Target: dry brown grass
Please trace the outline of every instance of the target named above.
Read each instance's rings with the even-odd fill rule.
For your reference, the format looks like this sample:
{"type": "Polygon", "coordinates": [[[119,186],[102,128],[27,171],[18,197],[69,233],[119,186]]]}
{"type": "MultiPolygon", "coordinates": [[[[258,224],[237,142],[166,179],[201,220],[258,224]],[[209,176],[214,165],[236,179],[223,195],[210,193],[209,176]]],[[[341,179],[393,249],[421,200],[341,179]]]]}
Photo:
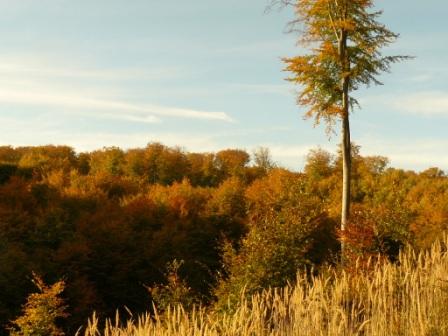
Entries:
{"type": "Polygon", "coordinates": [[[374,263],[367,272],[365,265],[359,266],[357,273],[331,272],[307,280],[305,276],[299,275],[296,284],[280,289],[271,289],[254,296],[249,300],[243,300],[234,313],[213,313],[199,308],[190,313],[185,313],[181,307],[175,307],[160,316],[151,317],[146,315],[122,325],[109,321],[104,329],[99,330],[97,318],[93,318],[84,332],[84,336],[102,335],[107,336],[184,336],[188,335],[217,336],[311,335],[370,335],[381,336],[416,335],[448,335],[448,253],[444,250],[448,243],[448,238],[440,243],[436,243],[430,250],[417,254],[411,250],[401,254],[398,264],[383,263],[374,263]]]}

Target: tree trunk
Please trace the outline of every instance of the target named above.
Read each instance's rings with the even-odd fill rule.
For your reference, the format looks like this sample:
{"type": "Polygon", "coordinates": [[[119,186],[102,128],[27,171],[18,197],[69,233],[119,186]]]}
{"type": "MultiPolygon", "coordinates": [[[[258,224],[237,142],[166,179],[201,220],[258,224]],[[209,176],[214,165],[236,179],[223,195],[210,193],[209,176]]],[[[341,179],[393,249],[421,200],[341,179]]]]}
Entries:
{"type": "Polygon", "coordinates": [[[342,90],[342,113],[341,117],[342,121],[342,143],[341,145],[342,149],[343,169],[341,218],[341,260],[344,261],[344,252],[345,248],[344,239],[344,232],[346,228],[350,212],[350,196],[351,174],[351,144],[350,135],[349,112],[349,86],[350,80],[349,76],[350,68],[350,62],[347,55],[347,32],[343,30],[341,33],[341,37],[339,43],[339,54],[341,62],[342,74],[341,82],[342,90]]]}
{"type": "Polygon", "coordinates": [[[343,116],[342,121],[342,148],[343,170],[342,193],[341,221],[341,232],[342,236],[341,247],[341,255],[343,260],[345,247],[344,244],[344,231],[345,231],[350,212],[350,196],[351,174],[351,151],[350,132],[349,117],[348,112],[343,116]]]}

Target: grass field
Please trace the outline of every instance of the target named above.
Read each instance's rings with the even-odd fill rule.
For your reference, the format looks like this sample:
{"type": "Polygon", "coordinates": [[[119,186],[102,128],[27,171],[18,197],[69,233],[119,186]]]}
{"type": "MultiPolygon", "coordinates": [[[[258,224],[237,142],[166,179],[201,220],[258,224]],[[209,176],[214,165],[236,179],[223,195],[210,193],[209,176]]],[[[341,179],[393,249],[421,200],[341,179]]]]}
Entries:
{"type": "Polygon", "coordinates": [[[92,318],[88,326],[80,335],[135,336],[152,335],[156,336],[213,335],[227,336],[302,335],[385,335],[412,335],[416,336],[429,335],[448,335],[448,255],[445,249],[448,244],[448,239],[444,239],[429,250],[418,254],[412,251],[403,252],[396,264],[370,261],[370,265],[359,265],[349,272],[344,271],[340,272],[330,271],[310,279],[299,274],[296,283],[281,289],[270,289],[241,302],[233,313],[219,313],[199,308],[187,314],[181,307],[174,307],[162,314],[152,317],[148,315],[129,320],[125,325],[108,321],[106,327],[99,329],[97,319],[92,318]]]}

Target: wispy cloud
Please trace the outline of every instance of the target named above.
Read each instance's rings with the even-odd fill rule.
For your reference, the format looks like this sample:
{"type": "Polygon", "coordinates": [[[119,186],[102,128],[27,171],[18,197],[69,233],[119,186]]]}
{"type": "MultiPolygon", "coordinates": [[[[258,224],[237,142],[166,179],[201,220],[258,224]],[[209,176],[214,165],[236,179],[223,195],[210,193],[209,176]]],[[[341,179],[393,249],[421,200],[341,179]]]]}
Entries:
{"type": "Polygon", "coordinates": [[[0,134],[0,145],[8,145],[19,146],[55,144],[56,145],[67,145],[73,147],[77,152],[86,151],[90,151],[106,147],[117,146],[124,149],[145,147],[149,142],[160,142],[170,147],[182,146],[185,150],[195,152],[214,152],[221,149],[214,136],[210,135],[185,133],[159,132],[154,132],[148,133],[144,132],[126,133],[119,134],[110,132],[74,132],[58,131],[57,129],[46,127],[38,127],[33,134],[25,133],[23,135],[12,140],[6,131],[0,134]]]}
{"type": "Polygon", "coordinates": [[[146,80],[163,79],[177,77],[181,74],[185,74],[185,70],[178,68],[171,68],[163,67],[142,69],[140,68],[126,68],[104,69],[92,67],[73,66],[69,67],[58,64],[51,65],[45,62],[41,63],[34,61],[25,61],[17,62],[16,60],[4,59],[0,59],[0,74],[4,76],[8,76],[32,78],[63,79],[71,79],[105,81],[146,80]]]}
{"type": "Polygon", "coordinates": [[[259,84],[239,83],[229,84],[229,87],[247,92],[267,94],[272,94],[286,96],[291,96],[295,89],[292,85],[284,84],[259,84]]]}
{"type": "Polygon", "coordinates": [[[122,119],[131,121],[148,122],[153,123],[161,120],[159,117],[173,117],[214,120],[229,122],[234,121],[225,112],[213,112],[182,108],[161,106],[148,104],[136,104],[119,101],[92,98],[55,92],[26,92],[15,90],[9,90],[0,88],[0,102],[12,104],[39,106],[52,106],[63,107],[71,109],[75,108],[79,109],[77,113],[83,114],[82,109],[96,110],[100,111],[99,116],[109,117],[117,119],[122,119]]]}
{"type": "Polygon", "coordinates": [[[207,134],[178,133],[168,132],[161,132],[141,133],[133,134],[119,134],[111,133],[89,134],[85,134],[80,137],[75,134],[66,138],[66,143],[69,143],[76,148],[80,150],[90,150],[104,146],[119,146],[123,148],[145,147],[149,142],[160,142],[165,145],[173,147],[180,146],[187,151],[196,152],[213,152],[221,149],[214,136],[207,134]]]}
{"type": "Polygon", "coordinates": [[[59,79],[74,80],[76,79],[85,80],[106,81],[143,80],[171,79],[186,76],[189,72],[187,69],[179,66],[163,66],[159,65],[155,67],[148,66],[144,67],[134,67],[130,66],[122,67],[111,67],[107,68],[93,60],[89,62],[75,61],[71,58],[70,62],[67,61],[68,55],[51,55],[35,52],[32,56],[21,54],[15,54],[7,56],[0,56],[0,74],[3,76],[11,76],[15,78],[39,78],[49,80],[61,80],[59,79]]]}
{"type": "Polygon", "coordinates": [[[413,75],[408,78],[409,81],[417,83],[428,83],[434,80],[434,75],[428,72],[424,73],[422,73],[413,75]]]}
{"type": "Polygon", "coordinates": [[[446,117],[448,116],[448,91],[435,91],[421,91],[406,93],[396,93],[393,95],[380,95],[366,96],[359,99],[362,105],[367,107],[371,105],[376,107],[383,106],[399,112],[425,116],[446,117]]]}
{"type": "Polygon", "coordinates": [[[390,98],[391,105],[395,108],[401,111],[430,116],[432,115],[439,116],[448,116],[448,92],[436,91],[432,91],[428,92],[422,92],[398,96],[394,99],[390,98]]]}
{"type": "MultiPolygon", "coordinates": [[[[383,138],[370,136],[359,139],[361,145],[361,155],[366,156],[372,155],[373,156],[380,155],[389,158],[391,167],[415,170],[423,170],[432,167],[438,167],[448,171],[448,157],[445,152],[448,147],[448,139],[427,138],[421,139],[388,139],[378,140],[383,138]]],[[[306,162],[306,156],[312,149],[321,148],[331,153],[336,154],[335,145],[329,143],[318,145],[313,144],[285,145],[267,144],[263,146],[269,148],[274,160],[284,166],[291,169],[302,169],[306,162]]]]}
{"type": "Polygon", "coordinates": [[[420,170],[436,166],[443,169],[448,169],[448,157],[446,154],[446,148],[448,148],[448,139],[438,138],[417,138],[378,140],[382,137],[365,137],[359,140],[362,145],[361,151],[363,155],[380,155],[388,157],[391,162],[391,166],[394,167],[409,169],[416,169],[420,170]]]}
{"type": "MultiPolygon", "coordinates": [[[[268,148],[273,160],[278,164],[283,167],[294,170],[303,169],[306,162],[306,158],[309,153],[311,149],[321,148],[330,152],[335,148],[329,145],[319,146],[312,144],[300,144],[296,145],[292,144],[281,144],[283,145],[266,143],[261,146],[263,147],[268,148]]],[[[256,145],[250,147],[252,151],[260,146],[256,145]]]]}
{"type": "Polygon", "coordinates": [[[18,56],[16,60],[6,57],[0,58],[0,102],[15,105],[35,107],[47,106],[61,108],[67,113],[82,115],[88,114],[97,117],[147,123],[160,122],[162,118],[172,117],[233,122],[232,118],[224,112],[216,111],[205,111],[187,108],[168,106],[127,98],[123,98],[123,94],[127,89],[117,82],[128,79],[139,80],[151,78],[156,79],[174,76],[175,70],[162,68],[153,70],[143,69],[119,69],[115,68],[107,69],[87,67],[66,66],[57,61],[50,65],[51,58],[39,57],[35,60],[18,56]],[[116,82],[110,88],[111,82],[116,82]]]}
{"type": "Polygon", "coordinates": [[[284,35],[281,39],[260,41],[246,44],[241,44],[230,47],[220,48],[216,49],[215,52],[225,54],[229,54],[248,55],[255,54],[259,55],[262,53],[277,54],[279,58],[286,52],[296,51],[301,48],[294,47],[295,43],[295,38],[292,36],[284,35]]]}

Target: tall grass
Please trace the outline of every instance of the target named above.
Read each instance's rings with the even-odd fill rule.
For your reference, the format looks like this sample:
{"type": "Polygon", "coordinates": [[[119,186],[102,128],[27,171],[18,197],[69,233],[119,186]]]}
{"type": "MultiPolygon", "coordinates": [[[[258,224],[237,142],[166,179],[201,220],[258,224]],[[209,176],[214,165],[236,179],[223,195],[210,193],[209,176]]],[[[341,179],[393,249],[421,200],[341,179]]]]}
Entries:
{"type": "Polygon", "coordinates": [[[243,299],[235,311],[231,313],[218,313],[199,308],[187,313],[180,307],[173,307],[163,314],[154,316],[145,315],[135,320],[129,320],[125,326],[108,321],[105,327],[100,330],[98,320],[94,317],[83,332],[85,336],[103,335],[108,336],[181,336],[192,335],[210,336],[218,335],[222,336],[307,335],[394,335],[448,335],[448,255],[444,248],[448,245],[448,238],[436,244],[429,250],[418,254],[410,250],[403,253],[396,264],[370,261],[370,265],[359,265],[349,273],[344,271],[335,272],[330,271],[310,279],[302,275],[298,275],[297,282],[282,289],[270,289],[252,297],[248,300],[243,299]]]}

